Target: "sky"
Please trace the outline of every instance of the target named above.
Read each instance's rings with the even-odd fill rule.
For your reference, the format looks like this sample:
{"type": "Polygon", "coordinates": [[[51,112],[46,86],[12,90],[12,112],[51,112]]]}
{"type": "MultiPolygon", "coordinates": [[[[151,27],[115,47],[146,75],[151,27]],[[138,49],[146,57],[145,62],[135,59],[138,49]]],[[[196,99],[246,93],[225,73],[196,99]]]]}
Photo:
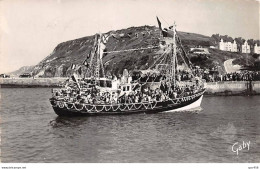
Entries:
{"type": "Polygon", "coordinates": [[[160,18],[163,25],[168,26],[176,22],[178,31],[197,33],[210,36],[216,33],[233,37],[242,37],[246,39],[260,39],[259,34],[260,30],[259,19],[260,12],[259,7],[259,1],[253,0],[0,0],[0,73],[10,72],[18,69],[23,66],[35,65],[49,55],[59,43],[70,40],[79,38],[101,32],[106,32],[126,28],[133,26],[152,25],[157,25],[156,16],[160,18]]]}

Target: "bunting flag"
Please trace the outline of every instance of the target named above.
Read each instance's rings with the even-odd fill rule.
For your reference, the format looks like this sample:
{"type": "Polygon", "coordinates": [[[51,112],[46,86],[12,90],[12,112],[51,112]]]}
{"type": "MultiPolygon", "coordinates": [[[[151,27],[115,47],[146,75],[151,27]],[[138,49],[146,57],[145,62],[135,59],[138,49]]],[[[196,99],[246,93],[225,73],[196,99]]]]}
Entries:
{"type": "Polygon", "coordinates": [[[127,35],[130,39],[132,34],[129,33],[127,35]]]}
{"type": "Polygon", "coordinates": [[[74,82],[76,82],[77,85],[80,90],[80,86],[78,81],[77,78],[76,74],[73,74],[71,77],[74,82]]]}
{"type": "Polygon", "coordinates": [[[75,64],[72,64],[70,68],[73,70],[77,67],[76,66],[75,64]]]}
{"type": "Polygon", "coordinates": [[[77,80],[75,76],[75,75],[74,73],[71,77],[71,79],[75,82],[77,82],[77,80]]]}
{"type": "Polygon", "coordinates": [[[110,36],[110,34],[102,34],[101,37],[101,43],[106,44],[107,43],[110,36]]]}
{"type": "Polygon", "coordinates": [[[100,43],[100,59],[102,59],[104,51],[106,47],[106,45],[102,43],[100,43]]]}
{"type": "Polygon", "coordinates": [[[68,87],[69,83],[69,79],[68,79],[64,82],[65,88],[68,87]]]}
{"type": "Polygon", "coordinates": [[[87,57],[87,59],[91,58],[91,51],[90,51],[87,57]]]}
{"type": "Polygon", "coordinates": [[[84,66],[89,67],[89,62],[88,64],[87,58],[83,63],[84,66]]]}
{"type": "Polygon", "coordinates": [[[82,69],[81,66],[78,70],[79,75],[83,74],[82,73],[82,69]]]}

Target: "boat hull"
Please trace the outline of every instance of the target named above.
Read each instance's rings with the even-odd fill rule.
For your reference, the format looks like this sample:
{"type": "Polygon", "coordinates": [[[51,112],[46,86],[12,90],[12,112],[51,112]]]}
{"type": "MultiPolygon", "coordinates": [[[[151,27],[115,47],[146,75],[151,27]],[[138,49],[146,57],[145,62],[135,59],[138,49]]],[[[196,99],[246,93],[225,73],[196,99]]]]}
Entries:
{"type": "Polygon", "coordinates": [[[99,105],[92,105],[88,104],[84,105],[80,105],[71,104],[64,102],[59,102],[54,103],[55,101],[51,99],[50,100],[54,110],[57,115],[62,116],[84,116],[101,115],[124,114],[150,113],[168,112],[179,111],[183,111],[195,108],[200,106],[203,96],[204,91],[203,91],[191,96],[176,99],[158,102],[142,103],[121,104],[99,105]]]}

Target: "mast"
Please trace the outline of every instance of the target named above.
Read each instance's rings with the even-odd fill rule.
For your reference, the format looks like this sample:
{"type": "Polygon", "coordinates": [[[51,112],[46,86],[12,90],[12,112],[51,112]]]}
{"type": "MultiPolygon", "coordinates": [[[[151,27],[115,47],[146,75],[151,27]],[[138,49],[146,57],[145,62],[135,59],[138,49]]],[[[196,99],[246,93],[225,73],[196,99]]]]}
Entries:
{"type": "Polygon", "coordinates": [[[94,43],[92,49],[92,51],[90,55],[91,55],[90,57],[90,61],[89,70],[87,72],[87,77],[94,78],[95,74],[95,69],[94,65],[95,63],[95,59],[97,44],[98,38],[96,34],[95,36],[94,43]]]}
{"type": "MultiPolygon", "coordinates": [[[[105,72],[102,59],[106,45],[105,45],[110,35],[106,36],[101,33],[97,34],[95,36],[94,44],[92,48],[92,52],[90,54],[90,62],[89,67],[87,71],[86,75],[92,79],[97,86],[100,81],[100,77],[105,77],[105,72]],[[107,39],[102,39],[105,38],[107,39]]],[[[107,87],[106,81],[104,81],[104,86],[107,87]]]]}
{"type": "Polygon", "coordinates": [[[101,35],[100,33],[100,37],[98,39],[98,44],[97,48],[98,46],[97,55],[97,61],[95,71],[95,77],[97,80],[100,76],[99,72],[100,70],[100,53],[101,55],[100,49],[101,37],[100,39],[101,35]]]}
{"type": "Polygon", "coordinates": [[[171,72],[172,72],[171,75],[173,77],[171,77],[173,84],[175,90],[176,79],[175,76],[175,70],[176,72],[175,68],[176,54],[176,46],[177,48],[176,43],[176,26],[175,21],[172,27],[173,32],[173,36],[172,51],[172,56],[171,63],[172,61],[171,67],[172,65],[171,72]]]}
{"type": "MultiPolygon", "coordinates": [[[[104,41],[102,42],[101,42],[101,37],[102,39],[103,37],[102,33],[100,33],[99,48],[99,52],[98,59],[99,57],[99,62],[98,65],[100,70],[100,67],[103,75],[102,75],[105,79],[105,76],[106,78],[104,69],[103,65],[103,61],[102,58],[103,60],[103,55],[104,49],[101,47],[101,43],[103,44],[102,45],[104,45],[104,41]]],[[[104,80],[104,87],[107,87],[106,80],[104,80]]],[[[100,74],[99,77],[100,79],[100,74]]]]}

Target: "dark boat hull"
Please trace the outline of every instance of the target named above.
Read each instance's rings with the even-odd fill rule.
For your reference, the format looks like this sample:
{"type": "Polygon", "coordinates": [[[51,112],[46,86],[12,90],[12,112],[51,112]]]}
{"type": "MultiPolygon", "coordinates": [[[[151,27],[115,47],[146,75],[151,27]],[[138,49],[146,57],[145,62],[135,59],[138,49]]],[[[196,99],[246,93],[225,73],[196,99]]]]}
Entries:
{"type": "Polygon", "coordinates": [[[150,113],[155,113],[169,111],[176,111],[187,110],[192,108],[199,107],[203,96],[204,91],[198,93],[191,96],[170,100],[160,102],[142,103],[123,104],[97,105],[92,105],[88,104],[82,105],[77,105],[60,101],[56,101],[52,99],[50,99],[51,103],[56,114],[60,116],[82,116],[101,115],[124,114],[150,113]]]}

